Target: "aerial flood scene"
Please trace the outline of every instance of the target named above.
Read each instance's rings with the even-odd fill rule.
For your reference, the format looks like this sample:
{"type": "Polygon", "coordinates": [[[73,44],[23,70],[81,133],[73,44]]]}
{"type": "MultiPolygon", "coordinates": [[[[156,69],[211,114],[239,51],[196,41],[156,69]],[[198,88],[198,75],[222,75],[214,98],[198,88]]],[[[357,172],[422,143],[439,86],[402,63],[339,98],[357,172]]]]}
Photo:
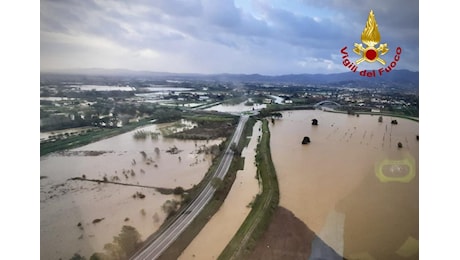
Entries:
{"type": "Polygon", "coordinates": [[[212,160],[212,155],[204,153],[213,145],[218,145],[220,140],[201,141],[167,140],[159,136],[155,138],[135,139],[134,135],[140,131],[153,132],[158,131],[158,125],[139,128],[139,129],[78,148],[42,158],[41,163],[41,180],[42,243],[54,251],[42,251],[43,258],[58,258],[62,254],[71,249],[76,252],[84,253],[88,255],[96,251],[102,251],[104,244],[111,242],[113,236],[117,235],[123,224],[129,223],[139,230],[142,238],[146,238],[158,228],[165,218],[165,214],[160,208],[168,200],[177,200],[174,195],[164,195],[151,187],[160,187],[173,189],[177,187],[190,188],[202,179],[212,160]],[[126,186],[103,182],[104,180],[133,185],[126,186]],[[176,153],[168,152],[171,148],[178,148],[176,153]],[[100,218],[102,223],[92,224],[100,218]],[[70,180],[76,176],[79,180],[70,180]],[[67,225],[73,221],[74,225],[67,225]]]}
{"type": "Polygon", "coordinates": [[[63,2],[43,0],[40,6],[40,97],[40,129],[39,205],[40,251],[33,257],[48,260],[129,260],[210,259],[407,260],[420,259],[419,205],[420,201],[419,118],[418,1],[349,3],[329,1],[319,4],[308,1],[196,1],[63,2]]]}

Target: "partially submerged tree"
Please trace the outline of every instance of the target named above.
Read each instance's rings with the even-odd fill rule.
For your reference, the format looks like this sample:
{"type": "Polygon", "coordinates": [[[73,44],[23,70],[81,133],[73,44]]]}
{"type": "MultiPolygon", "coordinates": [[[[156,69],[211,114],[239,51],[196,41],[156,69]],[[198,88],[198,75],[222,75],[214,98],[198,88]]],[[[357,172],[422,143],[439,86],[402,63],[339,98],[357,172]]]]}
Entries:
{"type": "Polygon", "coordinates": [[[179,186],[175,188],[174,187],[173,194],[178,195],[182,195],[184,192],[184,188],[180,186],[179,186]]]}
{"type": "Polygon", "coordinates": [[[167,200],[162,206],[163,211],[166,213],[167,217],[167,219],[169,218],[176,213],[178,207],[180,203],[178,201],[174,200],[167,200]]]}
{"type": "Polygon", "coordinates": [[[90,256],[90,260],[110,260],[113,258],[110,258],[107,254],[103,253],[98,253],[100,252],[96,253],[95,253],[90,256]]]}
{"type": "Polygon", "coordinates": [[[125,258],[129,257],[132,253],[134,253],[141,243],[141,237],[139,233],[134,227],[126,225],[125,224],[122,228],[121,233],[117,236],[113,238],[113,243],[121,249],[121,255],[125,258]]]}
{"type": "Polygon", "coordinates": [[[273,112],[272,115],[273,118],[278,119],[282,118],[282,113],[278,112],[273,112]]]}
{"type": "Polygon", "coordinates": [[[69,259],[72,260],[86,260],[86,258],[77,253],[76,253],[69,259]]]}
{"type": "Polygon", "coordinates": [[[310,138],[307,136],[305,136],[302,141],[302,144],[306,144],[310,143],[310,138]]]}

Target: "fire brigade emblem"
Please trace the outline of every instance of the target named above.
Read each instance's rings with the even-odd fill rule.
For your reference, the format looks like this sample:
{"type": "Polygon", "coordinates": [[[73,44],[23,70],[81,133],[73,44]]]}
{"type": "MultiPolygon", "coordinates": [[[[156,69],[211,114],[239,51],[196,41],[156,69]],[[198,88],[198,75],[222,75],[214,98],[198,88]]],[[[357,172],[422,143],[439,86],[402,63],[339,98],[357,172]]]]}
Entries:
{"type": "Polygon", "coordinates": [[[386,54],[389,50],[386,43],[380,44],[377,48],[375,47],[380,41],[380,34],[378,30],[378,26],[374,16],[372,9],[369,14],[367,22],[365,27],[361,35],[361,42],[368,46],[363,48],[363,44],[354,43],[355,48],[352,50],[357,54],[362,57],[356,60],[356,65],[364,61],[371,62],[371,63],[377,61],[384,65],[386,64],[385,60],[379,57],[386,54]]]}

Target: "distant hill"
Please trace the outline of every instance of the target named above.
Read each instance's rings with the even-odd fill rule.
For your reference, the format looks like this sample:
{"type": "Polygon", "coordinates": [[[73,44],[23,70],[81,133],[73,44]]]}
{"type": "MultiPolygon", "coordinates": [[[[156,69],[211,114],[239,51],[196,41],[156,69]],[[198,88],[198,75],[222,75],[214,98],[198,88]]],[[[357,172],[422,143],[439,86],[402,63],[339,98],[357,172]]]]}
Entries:
{"type": "Polygon", "coordinates": [[[415,72],[407,70],[394,70],[389,73],[384,73],[384,75],[370,78],[361,76],[357,73],[350,72],[327,74],[293,74],[273,76],[256,74],[191,74],[160,72],[142,71],[136,71],[120,69],[82,69],[78,70],[64,70],[57,72],[41,72],[41,82],[60,80],[88,80],[92,79],[107,80],[178,80],[182,81],[189,80],[214,81],[239,82],[256,83],[287,84],[306,84],[319,85],[342,86],[365,87],[391,87],[407,89],[417,89],[419,85],[419,72],[415,72]]]}
{"type": "Polygon", "coordinates": [[[329,74],[294,74],[275,76],[270,76],[255,74],[245,75],[247,74],[227,74],[209,75],[208,78],[216,80],[251,82],[282,83],[311,84],[345,84],[355,82],[360,82],[366,84],[373,83],[379,85],[383,83],[392,83],[407,84],[413,87],[418,86],[419,80],[419,73],[406,70],[395,70],[380,76],[370,78],[361,76],[357,73],[350,72],[329,74]]]}

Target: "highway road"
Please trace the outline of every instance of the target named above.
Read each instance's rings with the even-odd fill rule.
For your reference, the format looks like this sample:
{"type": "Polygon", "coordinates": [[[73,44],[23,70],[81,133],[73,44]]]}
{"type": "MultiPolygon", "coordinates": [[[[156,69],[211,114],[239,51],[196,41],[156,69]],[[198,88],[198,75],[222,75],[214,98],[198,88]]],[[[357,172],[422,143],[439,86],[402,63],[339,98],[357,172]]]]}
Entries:
{"type": "MultiPolygon", "coordinates": [[[[204,207],[211,199],[215,191],[214,186],[213,188],[210,181],[209,181],[206,186],[194,201],[187,207],[181,211],[172,223],[162,232],[154,237],[145,245],[132,257],[129,259],[136,260],[157,259],[180,235],[201,211],[204,207]]],[[[245,124],[248,120],[248,116],[241,116],[237,127],[233,136],[217,169],[213,174],[210,180],[215,177],[222,179],[227,173],[233,158],[233,152],[230,148],[231,144],[234,143],[238,144],[245,124]]]]}

